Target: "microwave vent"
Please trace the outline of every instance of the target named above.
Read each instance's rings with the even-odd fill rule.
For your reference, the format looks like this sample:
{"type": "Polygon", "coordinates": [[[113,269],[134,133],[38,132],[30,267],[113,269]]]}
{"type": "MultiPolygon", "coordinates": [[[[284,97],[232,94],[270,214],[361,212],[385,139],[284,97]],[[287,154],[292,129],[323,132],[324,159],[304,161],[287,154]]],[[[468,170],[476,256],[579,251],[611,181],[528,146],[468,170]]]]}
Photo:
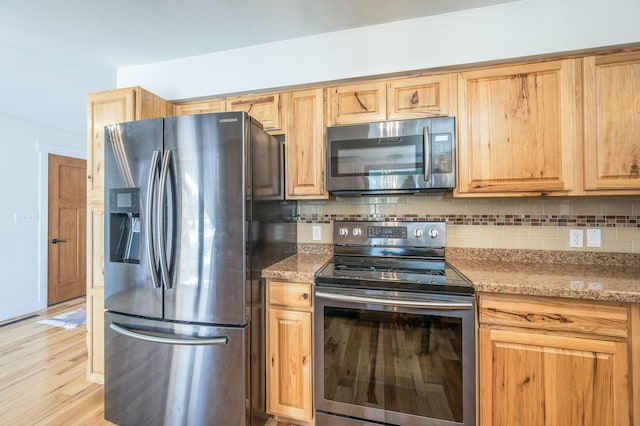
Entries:
{"type": "Polygon", "coordinates": [[[389,144],[393,143],[396,144],[401,142],[402,138],[401,136],[397,137],[387,137],[379,138],[378,141],[379,144],[389,144]]]}

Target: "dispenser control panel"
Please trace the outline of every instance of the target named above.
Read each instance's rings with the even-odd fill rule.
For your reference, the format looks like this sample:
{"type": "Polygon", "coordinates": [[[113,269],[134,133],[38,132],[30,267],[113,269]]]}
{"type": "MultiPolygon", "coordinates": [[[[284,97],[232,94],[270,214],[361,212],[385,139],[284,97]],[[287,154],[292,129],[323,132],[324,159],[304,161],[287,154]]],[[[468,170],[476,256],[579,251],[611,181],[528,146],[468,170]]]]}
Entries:
{"type": "Polygon", "coordinates": [[[135,214],[139,213],[140,199],[140,188],[115,188],[110,190],[109,209],[110,213],[131,213],[135,214]]]}

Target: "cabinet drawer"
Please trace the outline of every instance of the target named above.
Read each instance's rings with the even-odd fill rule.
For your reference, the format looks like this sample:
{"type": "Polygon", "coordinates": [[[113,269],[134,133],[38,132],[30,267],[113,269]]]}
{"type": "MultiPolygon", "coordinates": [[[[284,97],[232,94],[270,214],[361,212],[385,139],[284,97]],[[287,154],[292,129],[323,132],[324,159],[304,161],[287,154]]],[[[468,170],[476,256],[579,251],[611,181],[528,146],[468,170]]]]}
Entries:
{"type": "Polygon", "coordinates": [[[479,301],[479,319],[480,325],[498,325],[541,330],[577,333],[584,333],[623,338],[628,337],[628,309],[623,306],[581,301],[570,299],[563,299],[523,296],[519,297],[495,295],[481,295],[479,301]]]}
{"type": "Polygon", "coordinates": [[[268,288],[268,303],[276,305],[284,305],[296,307],[311,307],[312,284],[310,283],[284,282],[276,281],[270,281],[268,288]]]}

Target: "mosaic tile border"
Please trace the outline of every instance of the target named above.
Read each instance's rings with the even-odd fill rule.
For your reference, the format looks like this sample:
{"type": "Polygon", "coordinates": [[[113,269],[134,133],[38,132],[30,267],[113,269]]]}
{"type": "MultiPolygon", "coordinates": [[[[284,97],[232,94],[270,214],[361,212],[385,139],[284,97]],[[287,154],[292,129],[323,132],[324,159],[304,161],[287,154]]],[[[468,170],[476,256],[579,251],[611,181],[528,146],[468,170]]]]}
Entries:
{"type": "Polygon", "coordinates": [[[442,221],[454,225],[504,226],[539,226],[601,228],[640,228],[640,216],[615,216],[593,215],[471,215],[419,215],[415,214],[399,215],[384,215],[380,214],[358,215],[344,215],[332,214],[328,215],[312,214],[298,215],[298,222],[305,223],[331,223],[335,221],[442,221]]]}

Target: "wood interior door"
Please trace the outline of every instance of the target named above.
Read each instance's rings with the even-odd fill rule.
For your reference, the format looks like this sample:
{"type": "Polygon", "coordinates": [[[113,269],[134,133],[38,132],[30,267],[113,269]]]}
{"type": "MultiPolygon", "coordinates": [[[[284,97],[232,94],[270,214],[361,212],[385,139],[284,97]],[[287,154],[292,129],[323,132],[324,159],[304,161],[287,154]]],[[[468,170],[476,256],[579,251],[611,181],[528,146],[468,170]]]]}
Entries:
{"type": "Polygon", "coordinates": [[[72,158],[54,155],[49,155],[48,183],[48,305],[86,295],[86,160],[72,158]]]}

